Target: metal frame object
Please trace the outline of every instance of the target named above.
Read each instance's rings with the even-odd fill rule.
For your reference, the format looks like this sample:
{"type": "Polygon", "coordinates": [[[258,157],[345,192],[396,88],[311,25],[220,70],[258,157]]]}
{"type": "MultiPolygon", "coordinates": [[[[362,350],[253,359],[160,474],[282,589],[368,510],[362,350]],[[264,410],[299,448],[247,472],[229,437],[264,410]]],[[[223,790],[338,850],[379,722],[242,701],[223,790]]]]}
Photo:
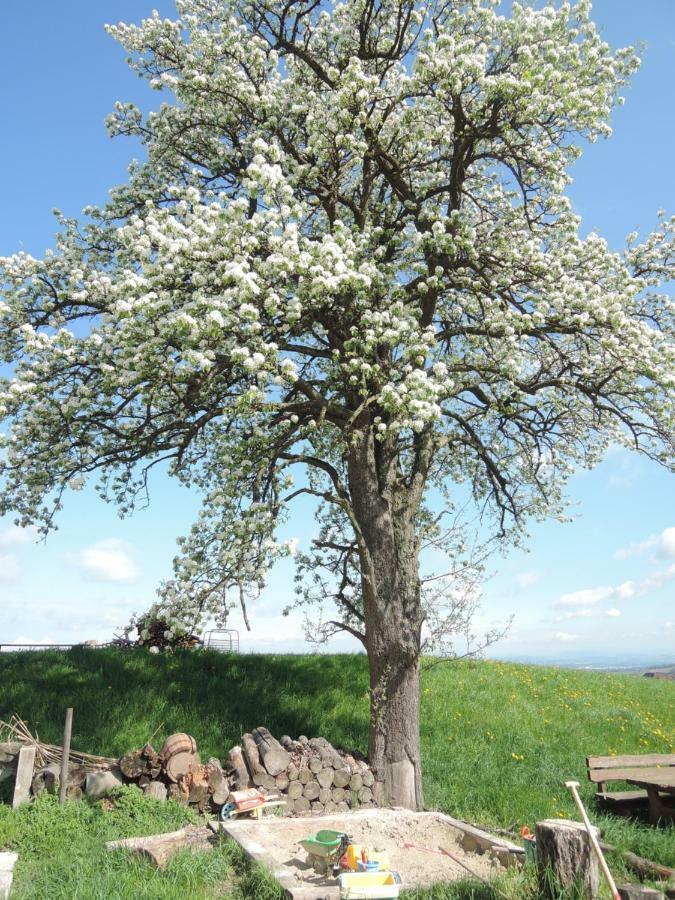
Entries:
{"type": "Polygon", "coordinates": [[[224,653],[239,653],[239,631],[235,629],[213,629],[205,633],[204,648],[218,651],[224,653]]]}

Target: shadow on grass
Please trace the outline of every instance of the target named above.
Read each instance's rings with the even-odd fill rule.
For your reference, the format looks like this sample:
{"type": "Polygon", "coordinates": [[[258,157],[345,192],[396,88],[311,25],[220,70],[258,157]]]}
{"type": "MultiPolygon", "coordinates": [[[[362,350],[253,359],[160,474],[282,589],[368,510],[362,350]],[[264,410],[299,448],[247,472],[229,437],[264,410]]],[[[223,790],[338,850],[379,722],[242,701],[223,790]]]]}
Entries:
{"type": "Polygon", "coordinates": [[[142,743],[157,729],[157,742],[173,731],[187,731],[195,736],[202,754],[223,755],[242,733],[264,723],[275,735],[324,734],[336,743],[365,751],[367,744],[367,670],[363,656],[249,656],[225,655],[210,651],[185,651],[155,656],[140,650],[128,651],[76,647],[66,652],[48,651],[15,653],[0,655],[0,718],[7,719],[16,712],[44,741],[61,744],[64,709],[74,706],[73,748],[105,755],[116,755],[142,743]]]}

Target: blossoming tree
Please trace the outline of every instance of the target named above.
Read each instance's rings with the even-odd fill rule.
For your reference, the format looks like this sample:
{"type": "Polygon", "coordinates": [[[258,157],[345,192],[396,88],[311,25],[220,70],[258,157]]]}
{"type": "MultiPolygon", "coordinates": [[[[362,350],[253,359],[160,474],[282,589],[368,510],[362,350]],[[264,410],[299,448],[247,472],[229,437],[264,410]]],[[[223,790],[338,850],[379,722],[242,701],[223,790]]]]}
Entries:
{"type": "Polygon", "coordinates": [[[662,217],[653,233],[615,253],[596,233],[584,237],[564,191],[581,144],[609,134],[608,117],[638,60],[631,49],[612,52],[596,33],[587,0],[536,9],[514,3],[507,17],[493,0],[328,0],[177,0],[178,18],[111,27],[137,71],[171,99],[145,118],[132,104],[118,104],[108,123],[111,133],[139,136],[148,152],[103,208],[87,208],[83,224],[63,218],[55,252],[40,261],[22,253],[2,260],[1,353],[14,375],[1,386],[0,414],[7,418],[0,509],[48,530],[67,490],[97,472],[101,491],[128,512],[156,464],[203,492],[205,505],[160,602],[181,621],[219,611],[224,587],[257,585],[284,547],[274,535],[295,497],[311,494],[323,505],[314,552],[326,552],[339,614],[332,622],[362,639],[369,659],[371,695],[370,755],[381,799],[413,808],[422,803],[418,726],[418,674],[424,616],[418,557],[430,534],[443,541],[441,497],[450,505],[454,484],[469,484],[477,505],[494,513],[496,532],[518,528],[529,516],[559,515],[565,478],[578,466],[595,464],[610,441],[623,443],[673,465],[673,305],[661,286],[673,273],[675,222],[662,217]]]}

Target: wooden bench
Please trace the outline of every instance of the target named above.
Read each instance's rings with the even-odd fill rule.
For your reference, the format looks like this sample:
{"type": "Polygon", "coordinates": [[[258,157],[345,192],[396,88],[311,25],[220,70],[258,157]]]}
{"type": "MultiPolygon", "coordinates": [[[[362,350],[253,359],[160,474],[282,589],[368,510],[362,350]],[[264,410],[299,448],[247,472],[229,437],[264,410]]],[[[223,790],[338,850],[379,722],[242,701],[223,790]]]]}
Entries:
{"type": "Polygon", "coordinates": [[[640,774],[646,769],[656,767],[675,767],[675,754],[646,754],[641,755],[607,756],[590,756],[586,758],[589,780],[597,785],[596,800],[599,805],[611,808],[619,814],[630,814],[638,807],[647,805],[648,795],[646,790],[616,791],[609,792],[606,787],[608,782],[623,781],[633,778],[639,779],[640,774]]]}

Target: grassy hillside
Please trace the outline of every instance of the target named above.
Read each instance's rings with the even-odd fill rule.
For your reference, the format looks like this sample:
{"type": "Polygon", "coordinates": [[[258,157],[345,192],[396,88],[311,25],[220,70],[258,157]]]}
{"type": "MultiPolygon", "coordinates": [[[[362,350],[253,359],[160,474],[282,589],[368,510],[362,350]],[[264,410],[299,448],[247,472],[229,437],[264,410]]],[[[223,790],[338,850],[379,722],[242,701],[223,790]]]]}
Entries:
{"type": "MultiPolygon", "coordinates": [[[[422,676],[422,740],[426,805],[486,826],[516,827],[554,816],[578,817],[562,781],[577,778],[591,809],[593,790],[585,776],[584,755],[635,752],[675,752],[675,683],[625,676],[484,662],[465,662],[432,666],[422,676]]],[[[275,733],[323,735],[336,744],[367,750],[367,672],[363,656],[224,656],[209,652],[152,656],[141,652],[75,649],[68,651],[0,655],[0,719],[17,712],[45,741],[60,742],[64,707],[75,707],[73,747],[112,756],[140,745],[157,731],[157,743],[174,730],[194,734],[203,755],[223,756],[242,733],[263,722],[275,733]]],[[[675,867],[674,829],[602,816],[592,811],[609,841],[675,867]]],[[[0,812],[0,845],[19,841],[16,815],[0,812]]],[[[192,885],[193,896],[211,896],[208,878],[192,885]]],[[[259,896],[266,896],[270,886],[258,887],[259,896]]],[[[118,834],[127,833],[129,827],[118,824],[118,834]]],[[[23,813],[28,830],[30,813],[23,813]]]]}

